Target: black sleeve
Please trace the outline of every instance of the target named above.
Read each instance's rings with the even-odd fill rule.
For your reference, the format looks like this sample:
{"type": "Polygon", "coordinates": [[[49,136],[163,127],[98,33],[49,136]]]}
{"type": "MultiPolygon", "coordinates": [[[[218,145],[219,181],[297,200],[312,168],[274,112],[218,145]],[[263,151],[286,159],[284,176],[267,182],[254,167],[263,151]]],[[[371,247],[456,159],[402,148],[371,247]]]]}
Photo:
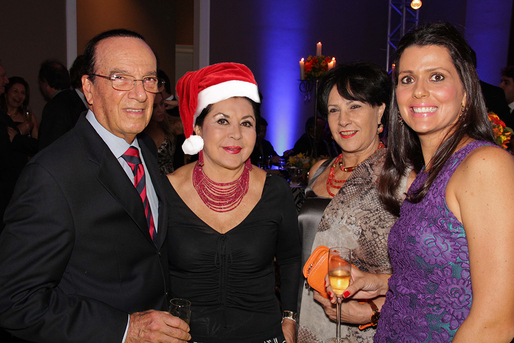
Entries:
{"type": "Polygon", "coordinates": [[[277,263],[280,269],[282,310],[287,310],[297,312],[297,302],[300,278],[301,274],[301,246],[298,225],[297,213],[292,194],[288,184],[278,176],[273,176],[278,179],[277,187],[279,196],[277,198],[279,204],[277,208],[281,211],[282,215],[277,242],[277,250],[276,257],[277,263]]]}

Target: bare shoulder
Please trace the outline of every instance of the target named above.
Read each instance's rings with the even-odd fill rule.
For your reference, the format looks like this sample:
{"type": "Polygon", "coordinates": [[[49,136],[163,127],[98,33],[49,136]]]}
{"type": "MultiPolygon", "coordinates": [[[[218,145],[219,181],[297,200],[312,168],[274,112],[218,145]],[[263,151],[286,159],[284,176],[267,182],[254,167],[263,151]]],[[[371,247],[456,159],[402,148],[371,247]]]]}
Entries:
{"type": "Polygon", "coordinates": [[[253,166],[252,170],[250,172],[250,182],[249,187],[248,198],[256,199],[255,202],[257,202],[261,197],[265,182],[266,182],[267,172],[257,167],[253,166]]]}
{"type": "Polygon", "coordinates": [[[514,157],[504,149],[496,146],[482,146],[472,151],[463,161],[456,171],[459,176],[475,178],[475,177],[486,178],[490,176],[494,177],[514,175],[514,157]]]}
{"type": "Polygon", "coordinates": [[[267,173],[266,171],[253,165],[252,165],[253,167],[250,173],[251,177],[263,185],[265,181],[267,173]]]}
{"type": "Polygon", "coordinates": [[[310,169],[308,173],[309,177],[309,181],[319,168],[327,159],[322,159],[315,163],[310,169]]]}
{"type": "Polygon", "coordinates": [[[264,170],[254,165],[252,165],[252,169],[251,172],[255,175],[256,175],[260,177],[266,177],[267,172],[264,170]]]}
{"type": "Polygon", "coordinates": [[[476,149],[469,153],[452,175],[448,183],[446,190],[446,200],[449,208],[466,227],[465,217],[472,218],[476,214],[483,214],[486,209],[489,215],[497,211],[504,212],[504,207],[514,205],[508,198],[504,197],[505,189],[514,189],[514,158],[508,152],[501,148],[493,146],[484,146],[476,149]]]}
{"type": "Polygon", "coordinates": [[[167,175],[168,179],[171,184],[177,191],[182,187],[185,185],[191,183],[186,181],[192,180],[191,179],[192,171],[194,167],[195,163],[191,163],[186,165],[185,165],[176,170],[172,173],[167,175]]]}

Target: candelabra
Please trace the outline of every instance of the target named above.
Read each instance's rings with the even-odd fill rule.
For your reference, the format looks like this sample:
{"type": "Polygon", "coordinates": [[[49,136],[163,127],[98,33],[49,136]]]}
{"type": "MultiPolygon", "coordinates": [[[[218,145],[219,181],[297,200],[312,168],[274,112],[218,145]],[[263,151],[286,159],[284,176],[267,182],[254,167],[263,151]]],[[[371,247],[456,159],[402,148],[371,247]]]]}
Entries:
{"type": "Polygon", "coordinates": [[[318,136],[317,138],[318,130],[318,103],[317,96],[319,85],[319,80],[322,75],[335,66],[336,62],[335,57],[324,56],[321,54],[322,46],[321,42],[317,42],[316,57],[309,56],[306,61],[302,58],[299,63],[300,67],[300,75],[301,73],[299,88],[304,95],[304,101],[310,100],[311,94],[314,88],[314,135],[313,157],[317,158],[318,156],[317,148],[318,136]]]}

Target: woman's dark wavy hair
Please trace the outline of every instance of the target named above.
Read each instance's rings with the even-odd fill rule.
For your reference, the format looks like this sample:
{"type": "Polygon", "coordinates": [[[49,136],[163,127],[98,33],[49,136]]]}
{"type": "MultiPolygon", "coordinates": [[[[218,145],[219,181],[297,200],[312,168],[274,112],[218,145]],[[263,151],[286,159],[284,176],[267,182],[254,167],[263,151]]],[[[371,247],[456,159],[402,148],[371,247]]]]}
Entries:
{"type": "Polygon", "coordinates": [[[7,114],[7,102],[6,100],[7,94],[11,87],[17,84],[23,85],[25,89],[25,99],[22,104],[18,110],[18,112],[22,114],[27,119],[28,106],[30,101],[30,89],[28,84],[24,78],[15,76],[9,78],[9,83],[5,86],[5,90],[4,94],[0,98],[0,106],[7,114]]]}
{"type": "MultiPolygon", "coordinates": [[[[435,179],[447,161],[455,151],[458,145],[466,136],[477,140],[482,140],[494,143],[492,129],[489,121],[478,78],[473,62],[471,48],[455,27],[447,23],[437,22],[422,27],[408,33],[401,39],[396,52],[394,79],[395,87],[398,83],[398,76],[397,71],[401,70],[400,59],[406,48],[414,46],[427,46],[434,45],[446,48],[458,73],[466,95],[466,105],[461,119],[456,122],[436,151],[427,170],[428,178],[420,188],[415,190],[408,195],[408,200],[414,203],[420,202],[427,193],[435,179]]],[[[401,125],[398,116],[398,107],[394,93],[390,108],[395,115],[391,115],[389,123],[388,152],[379,182],[380,198],[392,213],[399,215],[400,204],[396,196],[401,178],[411,166],[415,172],[419,173],[425,165],[419,139],[416,133],[406,125],[401,125]]]]}
{"type": "Polygon", "coordinates": [[[387,105],[381,120],[384,127],[387,123],[391,96],[392,82],[390,77],[384,69],[373,63],[369,62],[355,62],[357,63],[339,65],[327,72],[320,81],[317,97],[319,106],[318,109],[321,115],[327,120],[328,114],[328,101],[329,95],[333,87],[336,86],[340,96],[348,100],[360,101],[375,107],[383,104],[387,105]]]}

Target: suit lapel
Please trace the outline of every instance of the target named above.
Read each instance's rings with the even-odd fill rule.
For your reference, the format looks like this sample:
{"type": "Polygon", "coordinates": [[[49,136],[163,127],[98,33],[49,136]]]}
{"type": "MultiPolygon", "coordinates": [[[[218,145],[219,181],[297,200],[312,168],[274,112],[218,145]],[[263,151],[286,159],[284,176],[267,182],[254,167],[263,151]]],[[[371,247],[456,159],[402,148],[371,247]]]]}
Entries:
{"type": "Polygon", "coordinates": [[[121,205],[143,233],[150,243],[154,244],[150,236],[141,199],[135,188],[131,183],[123,169],[108,147],[105,143],[92,127],[84,116],[81,116],[76,124],[77,131],[82,137],[84,141],[84,146],[91,161],[99,166],[97,179],[106,189],[121,205]]]}
{"type": "Polygon", "coordinates": [[[150,235],[144,212],[143,204],[139,195],[136,189],[131,183],[124,171],[121,167],[119,163],[114,157],[109,149],[106,149],[100,165],[98,176],[99,181],[112,195],[121,205],[127,213],[134,221],[150,242],[152,241],[150,235]]]}

